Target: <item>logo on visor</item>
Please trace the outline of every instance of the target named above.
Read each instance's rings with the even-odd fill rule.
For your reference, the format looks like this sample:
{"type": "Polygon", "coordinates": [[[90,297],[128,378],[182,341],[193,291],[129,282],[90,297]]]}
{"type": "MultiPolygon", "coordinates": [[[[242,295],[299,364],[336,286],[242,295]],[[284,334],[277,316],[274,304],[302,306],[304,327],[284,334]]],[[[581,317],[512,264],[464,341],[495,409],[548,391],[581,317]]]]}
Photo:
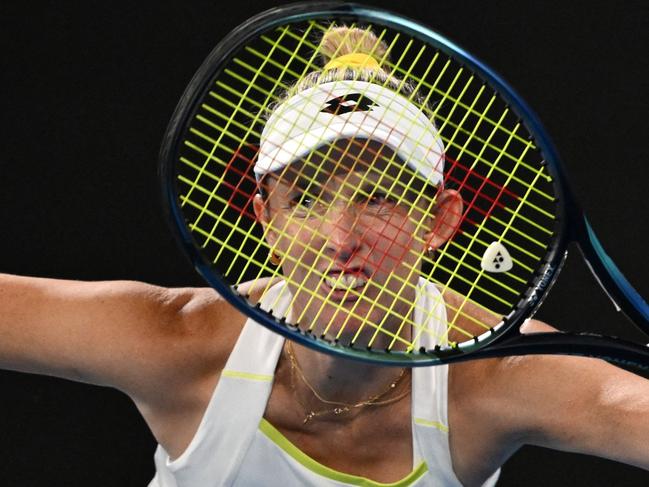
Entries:
{"type": "Polygon", "coordinates": [[[373,100],[359,93],[352,93],[333,98],[327,101],[325,106],[320,112],[336,115],[342,115],[350,112],[361,111],[370,111],[374,106],[378,106],[373,100]]]}

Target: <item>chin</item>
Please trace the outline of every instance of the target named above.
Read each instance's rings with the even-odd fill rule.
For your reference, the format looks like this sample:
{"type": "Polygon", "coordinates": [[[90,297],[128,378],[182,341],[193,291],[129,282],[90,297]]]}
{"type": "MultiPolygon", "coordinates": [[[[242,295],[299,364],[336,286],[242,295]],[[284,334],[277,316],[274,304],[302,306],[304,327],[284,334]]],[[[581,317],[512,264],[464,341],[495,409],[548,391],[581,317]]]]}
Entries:
{"type": "MultiPolygon", "coordinates": [[[[312,329],[313,333],[320,337],[324,332],[327,340],[335,340],[344,345],[349,345],[352,341],[359,347],[363,348],[367,346],[374,336],[379,325],[391,334],[379,332],[372,344],[372,348],[387,348],[393,340],[392,335],[398,331],[402,323],[389,322],[385,319],[385,312],[381,310],[371,309],[371,303],[360,301],[356,307],[348,306],[337,307],[329,305],[322,310],[317,319],[318,324],[312,329]]],[[[407,330],[401,330],[401,337],[407,330]]]]}

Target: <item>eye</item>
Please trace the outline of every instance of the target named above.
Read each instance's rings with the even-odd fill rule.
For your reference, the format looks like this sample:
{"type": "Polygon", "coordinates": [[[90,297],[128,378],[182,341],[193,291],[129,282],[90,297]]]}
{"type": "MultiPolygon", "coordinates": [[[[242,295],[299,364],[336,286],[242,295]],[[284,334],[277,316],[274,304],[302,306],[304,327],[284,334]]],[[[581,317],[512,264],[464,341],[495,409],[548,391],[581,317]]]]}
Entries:
{"type": "Polygon", "coordinates": [[[290,199],[290,205],[292,208],[299,207],[308,209],[312,207],[315,201],[315,198],[305,192],[301,192],[293,195],[290,199]]]}
{"type": "Polygon", "coordinates": [[[395,205],[397,202],[395,198],[392,195],[382,191],[377,190],[367,195],[367,201],[368,205],[372,206],[376,206],[381,205],[381,206],[390,205],[395,205]]]}
{"type": "Polygon", "coordinates": [[[371,205],[382,204],[386,199],[387,198],[385,193],[379,192],[375,192],[371,194],[370,194],[368,198],[368,203],[371,205]]]}

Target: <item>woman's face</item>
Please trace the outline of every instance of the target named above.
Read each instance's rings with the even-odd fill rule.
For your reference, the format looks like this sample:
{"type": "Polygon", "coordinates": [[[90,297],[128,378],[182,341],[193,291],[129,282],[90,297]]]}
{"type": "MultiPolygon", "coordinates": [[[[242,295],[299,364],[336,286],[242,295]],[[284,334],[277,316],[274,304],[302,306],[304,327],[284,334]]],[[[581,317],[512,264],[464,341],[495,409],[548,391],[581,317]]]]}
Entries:
{"type": "MultiPolygon", "coordinates": [[[[430,211],[435,194],[424,194],[424,180],[413,181],[414,174],[391,150],[374,141],[346,140],[320,149],[306,160],[293,163],[285,168],[281,174],[267,176],[264,182],[268,196],[264,202],[259,196],[255,202],[256,215],[264,224],[268,243],[281,260],[282,272],[294,297],[292,304],[292,320],[316,334],[338,339],[344,343],[354,342],[375,347],[389,346],[395,335],[408,339],[410,328],[402,317],[410,317],[419,273],[421,257],[429,245],[433,219],[430,211]]],[[[392,348],[400,348],[397,341],[392,348]]]]}

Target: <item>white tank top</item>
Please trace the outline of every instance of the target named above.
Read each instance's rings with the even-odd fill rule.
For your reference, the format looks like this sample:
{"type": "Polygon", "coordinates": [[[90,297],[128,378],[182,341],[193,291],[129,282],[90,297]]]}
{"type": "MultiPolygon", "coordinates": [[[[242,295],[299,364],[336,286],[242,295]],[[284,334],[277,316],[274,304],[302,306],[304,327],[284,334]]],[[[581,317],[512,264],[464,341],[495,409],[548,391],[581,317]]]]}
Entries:
{"type": "MultiPolygon", "coordinates": [[[[238,487],[373,486],[462,487],[452,468],[448,439],[447,396],[448,365],[413,368],[412,386],[413,471],[399,482],[387,484],[336,471],[317,462],[303,453],[262,417],[272,388],[275,370],[285,339],[249,319],[244,328],[229,358],[195,435],[184,453],[173,461],[159,444],[154,457],[156,473],[148,487],[203,487],[234,486],[238,487]]],[[[423,324],[431,333],[422,334],[417,344],[429,347],[436,343],[433,337],[444,337],[446,330],[446,310],[441,294],[434,285],[421,279],[418,288],[419,295],[413,318],[416,325],[423,324]]],[[[275,315],[288,313],[290,295],[284,281],[271,288],[260,301],[264,309],[272,308],[275,315]]],[[[494,487],[500,473],[499,468],[482,487],[494,487]]]]}

